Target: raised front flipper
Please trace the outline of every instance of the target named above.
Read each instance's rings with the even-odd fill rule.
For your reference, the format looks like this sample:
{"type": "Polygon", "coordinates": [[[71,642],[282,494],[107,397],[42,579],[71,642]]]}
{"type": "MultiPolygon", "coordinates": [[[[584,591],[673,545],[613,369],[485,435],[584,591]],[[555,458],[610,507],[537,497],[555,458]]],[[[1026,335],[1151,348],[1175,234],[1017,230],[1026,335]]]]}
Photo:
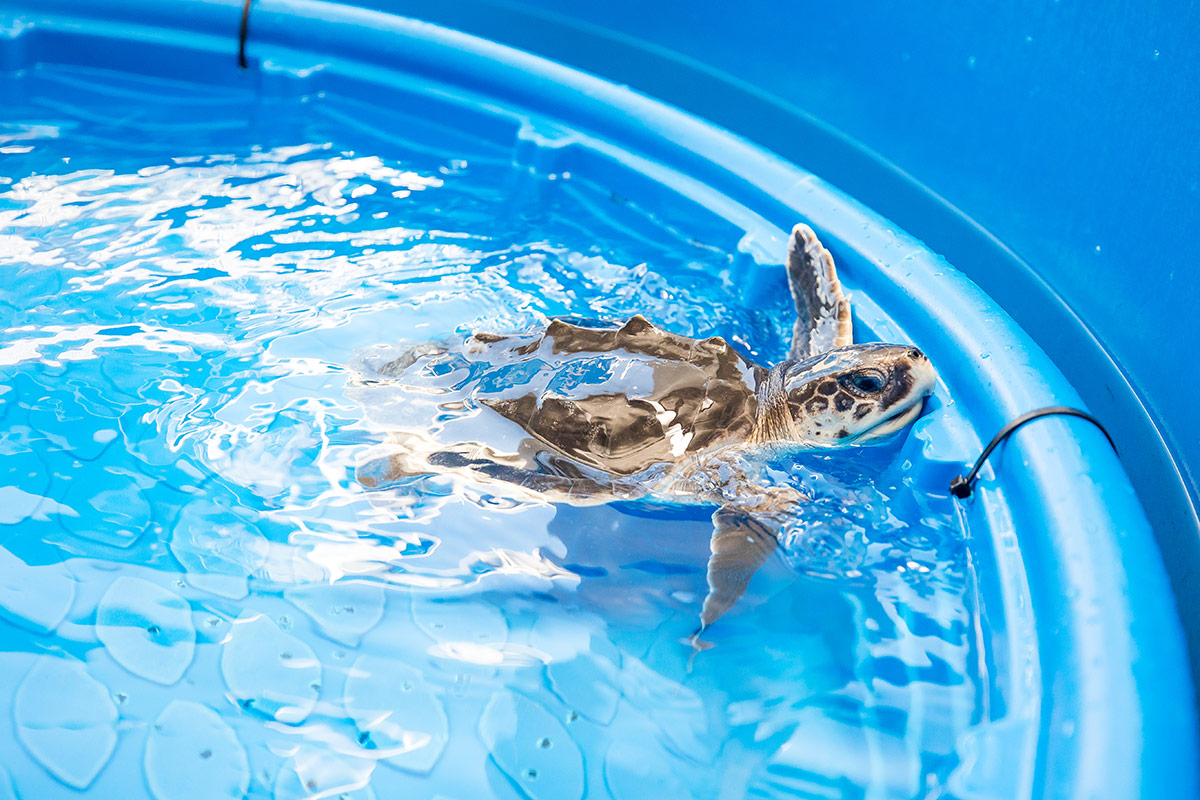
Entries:
{"type": "Polygon", "coordinates": [[[811,227],[799,222],[795,227],[790,238],[787,269],[789,282],[797,313],[789,357],[793,360],[802,360],[853,342],[850,303],[844,296],[831,254],[819,241],[811,227]]]}

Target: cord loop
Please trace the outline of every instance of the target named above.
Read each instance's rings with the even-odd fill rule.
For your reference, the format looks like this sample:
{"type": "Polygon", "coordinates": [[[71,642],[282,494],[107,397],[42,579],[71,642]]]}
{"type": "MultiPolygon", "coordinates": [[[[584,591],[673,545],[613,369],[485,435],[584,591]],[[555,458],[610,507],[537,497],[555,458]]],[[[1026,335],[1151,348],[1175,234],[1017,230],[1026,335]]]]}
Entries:
{"type": "Polygon", "coordinates": [[[1105,436],[1115,452],[1117,451],[1115,444],[1103,424],[1090,414],[1078,409],[1062,406],[1053,406],[1028,412],[1011,421],[990,441],[973,467],[965,478],[961,475],[957,476],[951,481],[949,489],[952,495],[960,499],[970,498],[979,471],[993,450],[1005,439],[1025,424],[1039,418],[1049,416],[1072,416],[1084,419],[1098,427],[1105,436]]]}

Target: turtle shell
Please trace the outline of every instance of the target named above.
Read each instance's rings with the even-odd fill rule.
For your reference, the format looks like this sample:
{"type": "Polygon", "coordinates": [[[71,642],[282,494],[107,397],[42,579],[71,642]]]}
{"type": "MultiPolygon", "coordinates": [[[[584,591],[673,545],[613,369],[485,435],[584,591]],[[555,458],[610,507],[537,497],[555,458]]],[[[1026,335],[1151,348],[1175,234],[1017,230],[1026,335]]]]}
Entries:
{"type": "MultiPolygon", "coordinates": [[[[638,315],[620,327],[591,327],[554,319],[540,335],[524,336],[473,335],[460,347],[412,353],[381,366],[377,372],[406,384],[421,374],[454,373],[458,398],[469,394],[471,400],[520,426],[538,445],[535,450],[560,456],[613,475],[629,476],[659,464],[677,462],[698,451],[747,438],[753,426],[756,406],[755,387],[764,372],[720,338],[696,339],[666,332],[638,315]]],[[[534,459],[545,465],[545,455],[534,459]]]]}
{"type": "MultiPolygon", "coordinates": [[[[480,403],[522,427],[537,441],[574,460],[616,475],[632,475],[659,463],[678,461],[689,454],[747,436],[754,422],[756,367],[720,338],[698,340],[666,332],[638,315],[618,329],[577,326],[560,320],[552,321],[539,341],[518,347],[525,357],[538,360],[550,381],[542,392],[531,389],[516,397],[480,397],[480,403]]],[[[502,338],[484,346],[505,346],[502,338]]]]}

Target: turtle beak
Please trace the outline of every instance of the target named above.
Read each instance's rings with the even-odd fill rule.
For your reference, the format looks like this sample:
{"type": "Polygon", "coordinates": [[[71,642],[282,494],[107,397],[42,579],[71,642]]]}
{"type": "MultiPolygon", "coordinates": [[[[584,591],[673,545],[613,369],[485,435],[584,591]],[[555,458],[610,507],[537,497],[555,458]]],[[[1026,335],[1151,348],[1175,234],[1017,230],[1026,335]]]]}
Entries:
{"type": "Polygon", "coordinates": [[[878,425],[868,431],[858,439],[858,443],[864,444],[877,442],[890,436],[906,428],[920,416],[924,406],[924,394],[906,408],[886,418],[878,425]]]}
{"type": "Polygon", "coordinates": [[[914,348],[910,357],[909,370],[913,382],[912,388],[904,402],[900,404],[898,410],[858,438],[857,443],[863,444],[872,443],[891,436],[905,429],[920,417],[924,407],[924,399],[934,392],[937,376],[930,360],[920,351],[914,348]]]}

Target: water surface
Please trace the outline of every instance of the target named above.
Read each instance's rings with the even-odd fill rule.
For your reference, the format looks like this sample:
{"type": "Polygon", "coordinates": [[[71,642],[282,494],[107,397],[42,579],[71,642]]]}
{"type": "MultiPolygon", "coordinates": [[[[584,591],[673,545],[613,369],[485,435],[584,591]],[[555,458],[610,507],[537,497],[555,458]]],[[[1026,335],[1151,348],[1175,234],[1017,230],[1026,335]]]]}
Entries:
{"type": "Polygon", "coordinates": [[[618,321],[636,313],[685,336],[721,335],[764,364],[783,358],[792,321],[781,269],[773,292],[741,293],[748,263],[732,244],[663,220],[688,215],[643,207],[584,175],[542,170],[529,155],[541,121],[531,119],[517,141],[500,140],[328,95],[276,102],[239,89],[193,86],[47,66],[13,79],[0,117],[0,641],[2,775],[24,797],[258,798],[898,797],[938,796],[960,762],[959,739],[984,712],[970,561],[948,497],[927,491],[915,447],[893,446],[774,462],[776,480],[802,485],[814,496],[741,603],[709,633],[716,646],[687,663],[705,580],[710,510],[647,504],[562,507],[431,481],[370,493],[354,479],[357,460],[387,433],[347,390],[356,358],[371,348],[485,331],[526,331],[559,314],[618,321]]]}

